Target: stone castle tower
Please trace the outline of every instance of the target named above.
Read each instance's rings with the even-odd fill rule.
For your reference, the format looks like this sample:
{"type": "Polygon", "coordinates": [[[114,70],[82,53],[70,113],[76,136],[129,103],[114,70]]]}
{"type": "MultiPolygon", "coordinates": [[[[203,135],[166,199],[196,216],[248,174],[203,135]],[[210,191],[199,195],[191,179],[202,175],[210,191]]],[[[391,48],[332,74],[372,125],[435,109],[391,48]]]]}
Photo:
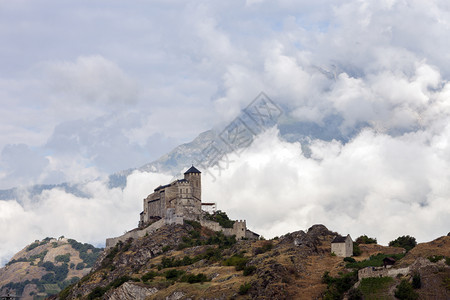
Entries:
{"type": "Polygon", "coordinates": [[[193,166],[187,170],[184,174],[184,179],[188,181],[190,184],[192,188],[192,196],[197,199],[201,201],[201,172],[193,166]]]}

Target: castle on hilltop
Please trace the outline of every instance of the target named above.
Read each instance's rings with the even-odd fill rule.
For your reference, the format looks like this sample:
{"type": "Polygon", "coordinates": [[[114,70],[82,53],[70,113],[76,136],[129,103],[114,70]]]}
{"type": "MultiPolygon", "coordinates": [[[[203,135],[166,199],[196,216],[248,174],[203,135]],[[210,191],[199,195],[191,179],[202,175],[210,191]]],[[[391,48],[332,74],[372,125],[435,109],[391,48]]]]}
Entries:
{"type": "Polygon", "coordinates": [[[155,188],[153,193],[147,196],[143,201],[143,210],[140,214],[139,224],[137,229],[132,230],[119,237],[106,239],[106,248],[112,247],[121,240],[123,242],[130,238],[140,238],[160,228],[165,225],[174,224],[183,224],[185,220],[193,220],[197,221],[203,226],[215,231],[221,231],[226,235],[230,236],[235,235],[237,240],[244,239],[258,239],[259,235],[247,229],[245,220],[235,220],[232,228],[224,228],[219,223],[208,218],[208,215],[215,212],[215,203],[202,203],[201,192],[201,172],[192,165],[184,174],[184,178],[176,180],[168,184],[155,188]]]}
{"type": "Polygon", "coordinates": [[[152,222],[164,218],[169,218],[175,215],[184,217],[186,219],[195,219],[199,220],[202,212],[201,189],[201,172],[193,166],[184,173],[184,179],[178,179],[166,185],[157,187],[152,194],[143,200],[143,210],[140,215],[139,227],[143,227],[152,222]]]}

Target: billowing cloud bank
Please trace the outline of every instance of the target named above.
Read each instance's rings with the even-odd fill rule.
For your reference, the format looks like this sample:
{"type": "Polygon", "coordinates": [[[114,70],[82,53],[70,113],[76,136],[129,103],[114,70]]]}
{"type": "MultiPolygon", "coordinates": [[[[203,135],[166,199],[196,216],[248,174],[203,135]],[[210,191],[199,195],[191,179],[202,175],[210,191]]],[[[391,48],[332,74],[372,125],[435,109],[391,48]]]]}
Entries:
{"type": "Polygon", "coordinates": [[[322,223],[338,232],[376,236],[382,244],[402,234],[412,234],[422,242],[449,232],[450,167],[450,51],[450,6],[445,0],[383,1],[246,1],[145,3],[111,6],[108,11],[87,1],[65,2],[45,1],[59,12],[52,18],[47,17],[48,6],[33,2],[34,10],[21,3],[1,0],[0,27],[9,29],[1,31],[0,69],[0,188],[66,181],[83,183],[87,198],[80,198],[56,189],[45,192],[31,202],[25,191],[20,201],[0,201],[0,262],[34,239],[62,235],[100,244],[106,237],[118,235],[135,226],[143,198],[156,186],[169,180],[168,176],[156,174],[132,174],[125,190],[111,189],[100,179],[113,172],[146,163],[202,131],[227,125],[262,90],[284,109],[279,131],[291,124],[315,125],[327,131],[325,140],[317,130],[305,137],[311,152],[306,155],[298,143],[288,143],[273,129],[258,137],[252,146],[239,155],[232,155],[232,163],[215,181],[205,175],[205,200],[214,201],[234,218],[247,219],[251,228],[268,237],[322,223]]]}
{"type": "Polygon", "coordinates": [[[387,1],[248,1],[204,2],[193,1],[145,2],[123,4],[116,0],[106,7],[86,1],[50,1],[24,3],[1,1],[0,20],[0,39],[4,41],[0,53],[0,188],[5,189],[13,186],[91,179],[102,173],[116,172],[131,167],[137,167],[157,158],[178,144],[189,141],[200,132],[226,124],[262,90],[289,110],[288,116],[296,121],[306,121],[323,125],[331,115],[344,119],[338,132],[350,136],[362,126],[367,125],[394,133],[415,130],[421,126],[424,118],[434,118],[438,111],[425,116],[421,113],[430,103],[429,95],[450,78],[450,23],[450,10],[446,0],[387,1]]]}
{"type": "MultiPolygon", "coordinates": [[[[217,203],[219,209],[226,211],[233,219],[246,219],[250,228],[266,237],[271,237],[306,228],[314,224],[323,223],[329,228],[344,234],[349,233],[354,237],[364,234],[375,237],[383,244],[401,235],[409,234],[421,241],[428,241],[446,233],[450,225],[449,187],[450,169],[449,148],[450,124],[441,133],[433,136],[422,131],[395,137],[369,129],[364,130],[351,141],[345,144],[336,141],[326,142],[314,139],[311,144],[311,157],[304,157],[300,143],[290,143],[280,140],[277,128],[272,128],[256,138],[253,144],[242,153],[229,155],[229,165],[219,173],[215,168],[203,171],[203,201],[217,203]]],[[[85,185],[83,191],[91,196],[87,198],[80,198],[56,189],[44,192],[36,202],[26,203],[22,206],[15,201],[0,201],[1,210],[0,223],[5,230],[1,237],[0,256],[4,261],[16,251],[31,241],[45,237],[63,235],[97,244],[103,244],[105,238],[119,235],[136,226],[142,206],[142,199],[157,186],[171,181],[171,176],[136,172],[129,176],[125,190],[107,188],[103,182],[95,181],[85,185]]]]}
{"type": "Polygon", "coordinates": [[[249,227],[267,237],[271,237],[306,228],[314,224],[320,223],[343,234],[349,233],[354,237],[364,234],[378,238],[379,242],[385,244],[399,236],[407,234],[414,236],[420,241],[427,241],[446,234],[450,226],[450,208],[449,165],[448,151],[442,148],[444,142],[448,148],[449,130],[449,126],[439,135],[430,138],[424,131],[395,138],[385,134],[378,134],[370,129],[365,130],[348,143],[313,141],[311,158],[305,158],[299,144],[280,141],[274,128],[255,140],[254,144],[239,156],[230,156],[229,168],[214,180],[212,176],[205,175],[204,196],[205,201],[217,201],[219,208],[228,212],[234,218],[247,219],[249,227]]]}
{"type": "Polygon", "coordinates": [[[26,203],[21,205],[16,200],[6,201],[0,201],[0,227],[2,231],[0,238],[0,263],[4,264],[12,255],[25,246],[37,239],[41,240],[47,236],[54,237],[63,236],[103,246],[106,238],[120,235],[127,231],[136,227],[139,220],[139,214],[142,210],[142,200],[158,185],[170,180],[171,176],[147,173],[134,173],[127,177],[127,186],[122,190],[117,188],[109,190],[106,183],[100,180],[93,181],[84,185],[81,190],[89,196],[85,198],[75,196],[58,189],[45,191],[36,199],[28,199],[25,190],[20,200],[26,203]]]}

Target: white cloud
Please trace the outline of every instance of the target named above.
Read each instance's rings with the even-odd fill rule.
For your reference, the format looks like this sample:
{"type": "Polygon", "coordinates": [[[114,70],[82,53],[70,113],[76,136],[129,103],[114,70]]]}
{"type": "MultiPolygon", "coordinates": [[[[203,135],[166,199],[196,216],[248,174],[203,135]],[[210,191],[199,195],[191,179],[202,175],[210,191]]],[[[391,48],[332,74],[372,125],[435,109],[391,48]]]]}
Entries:
{"type": "MultiPolygon", "coordinates": [[[[450,160],[437,156],[441,150],[429,144],[428,135],[423,132],[404,135],[398,138],[368,130],[362,132],[350,142],[344,145],[335,141],[327,142],[317,140],[312,143],[312,158],[304,158],[300,145],[280,141],[275,130],[269,130],[239,157],[233,156],[231,165],[215,181],[204,172],[204,198],[208,201],[216,201],[220,209],[227,211],[231,217],[248,220],[249,227],[268,237],[307,228],[315,223],[322,223],[332,230],[351,234],[354,238],[364,233],[377,237],[380,242],[385,244],[401,235],[408,234],[416,237],[420,242],[428,241],[446,233],[450,224],[448,218],[450,208],[444,200],[450,198],[450,190],[445,183],[450,177],[450,160]]],[[[440,136],[448,141],[448,136],[440,136]]],[[[217,171],[211,170],[217,175],[217,171]]]]}
{"type": "Polygon", "coordinates": [[[75,105],[86,102],[90,103],[101,102],[106,104],[121,103],[133,103],[137,101],[137,85],[130,77],[113,62],[106,59],[99,55],[93,56],[82,56],[77,58],[76,62],[65,61],[61,62],[52,62],[45,65],[50,77],[49,80],[50,86],[58,92],[65,98],[65,102],[70,101],[75,101],[75,105]]]}
{"type": "MultiPolygon", "coordinates": [[[[107,172],[140,165],[167,151],[173,145],[188,141],[200,132],[228,122],[261,91],[286,108],[285,117],[288,121],[310,122],[339,128],[323,128],[351,141],[320,141],[311,136],[311,159],[303,156],[300,145],[280,141],[272,131],[260,139],[230,166],[215,183],[206,180],[205,197],[216,201],[234,217],[248,219],[251,227],[267,236],[305,228],[314,223],[322,223],[343,233],[376,235],[382,243],[401,234],[412,234],[423,240],[439,235],[448,224],[449,173],[450,100],[449,32],[450,8],[446,1],[289,1],[166,2],[138,3],[104,7],[85,1],[65,3],[50,0],[26,5],[2,1],[0,13],[0,39],[4,42],[0,50],[0,147],[2,154],[0,176],[4,188],[27,183],[48,183],[58,179],[79,180],[104,177],[107,172]],[[343,122],[328,124],[330,117],[343,122]]],[[[43,235],[74,234],[82,240],[95,242],[116,231],[126,230],[136,222],[135,209],[122,202],[135,197],[130,191],[108,190],[99,180],[85,187],[93,194],[89,201],[55,190],[44,193],[35,206],[21,206],[14,202],[1,202],[3,227],[20,220],[16,227],[26,241],[8,235],[2,242],[24,245],[43,235]],[[110,231],[96,228],[103,205],[107,223],[118,216],[127,220],[120,229],[113,224],[110,231]],[[74,214],[85,206],[92,209],[84,225],[74,214]],[[63,218],[58,217],[59,201],[63,201],[63,218]],[[58,228],[46,220],[55,218],[58,228]]],[[[159,178],[147,186],[152,188],[167,179],[159,178]]]]}
{"type": "Polygon", "coordinates": [[[28,244],[37,239],[42,239],[48,236],[57,237],[63,235],[83,242],[87,242],[102,246],[107,237],[119,236],[126,231],[136,227],[139,220],[139,214],[142,210],[142,201],[158,184],[171,180],[170,176],[151,173],[142,173],[136,172],[127,177],[127,186],[123,189],[109,189],[103,181],[94,181],[86,184],[83,188],[83,192],[91,196],[87,198],[77,197],[58,189],[54,189],[45,191],[35,199],[26,199],[27,193],[23,193],[22,205],[15,200],[7,201],[0,201],[0,227],[4,233],[0,237],[0,264],[6,263],[10,257],[28,244]]]}

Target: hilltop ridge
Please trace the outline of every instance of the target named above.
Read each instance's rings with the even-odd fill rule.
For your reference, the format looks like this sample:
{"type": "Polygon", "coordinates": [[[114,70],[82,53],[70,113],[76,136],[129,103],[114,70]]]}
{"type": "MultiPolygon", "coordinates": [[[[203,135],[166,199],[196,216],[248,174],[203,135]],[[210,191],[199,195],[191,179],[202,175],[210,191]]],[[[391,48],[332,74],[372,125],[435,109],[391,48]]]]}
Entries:
{"type": "Polygon", "coordinates": [[[13,256],[6,266],[0,269],[0,295],[5,293],[8,289],[22,296],[22,299],[29,299],[42,298],[57,293],[70,284],[77,281],[91,271],[92,267],[102,250],[91,245],[77,242],[76,240],[61,237],[59,238],[46,238],[41,241],[37,240],[24,248],[13,256]]]}
{"type": "Polygon", "coordinates": [[[421,287],[413,291],[422,299],[448,299],[450,295],[450,236],[441,237],[427,243],[421,243],[405,254],[404,248],[383,246],[375,244],[359,244],[361,255],[350,258],[339,257],[331,253],[331,242],[338,234],[319,224],[312,226],[306,231],[300,230],[269,240],[236,240],[234,236],[226,236],[221,232],[214,231],[193,220],[186,220],[181,224],[165,225],[144,236],[119,242],[105,251],[96,250],[98,257],[91,267],[78,270],[71,265],[86,258],[86,254],[94,252],[92,247],[69,239],[46,239],[34,242],[15,255],[8,265],[0,270],[0,284],[2,292],[7,288],[22,288],[26,299],[43,299],[44,295],[58,294],[50,299],[238,299],[297,299],[300,294],[305,299],[340,299],[358,291],[370,299],[395,299],[394,294],[402,281],[411,282],[414,276],[421,276],[421,287]],[[358,278],[359,272],[369,265],[379,269],[384,257],[393,257],[397,260],[391,270],[409,270],[394,277],[384,277],[367,280],[358,278]],[[68,286],[59,293],[60,284],[42,283],[43,273],[47,280],[60,274],[65,264],[69,267],[63,284],[68,286]],[[25,274],[30,282],[26,284],[14,281],[25,274]],[[50,261],[54,266],[52,271],[47,270],[50,261]],[[68,253],[70,261],[64,262],[68,253]],[[4,285],[7,280],[14,283],[4,285]],[[377,286],[368,288],[369,283],[377,286]]]}

